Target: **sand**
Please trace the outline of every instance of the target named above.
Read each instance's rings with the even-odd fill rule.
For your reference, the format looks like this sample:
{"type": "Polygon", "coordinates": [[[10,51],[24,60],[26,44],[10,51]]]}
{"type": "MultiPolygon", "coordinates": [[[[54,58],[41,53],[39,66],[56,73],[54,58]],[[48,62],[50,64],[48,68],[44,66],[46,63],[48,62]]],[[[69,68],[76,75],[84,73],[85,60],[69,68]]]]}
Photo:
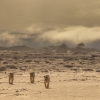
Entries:
{"type": "Polygon", "coordinates": [[[0,99],[6,100],[10,99],[11,100],[41,100],[39,99],[44,100],[100,100],[100,74],[92,72],[93,73],[89,72],[85,73],[81,72],[76,74],[70,71],[68,72],[60,72],[42,73],[36,73],[35,83],[30,83],[29,77],[29,73],[27,72],[23,72],[22,75],[18,75],[18,73],[15,74],[14,84],[13,85],[9,85],[8,80],[8,75],[3,73],[1,74],[0,75],[1,76],[0,83],[0,99]],[[43,80],[43,76],[47,74],[51,75],[50,76],[51,81],[50,82],[50,87],[49,89],[45,89],[43,80]]]}
{"type": "Polygon", "coordinates": [[[0,100],[25,100],[100,100],[100,74],[99,70],[100,66],[99,61],[100,60],[99,57],[94,59],[94,58],[89,55],[88,56],[83,54],[80,58],[75,57],[75,55],[69,55],[66,61],[64,58],[49,58],[38,60],[41,58],[36,58],[34,61],[34,58],[30,56],[25,58],[25,56],[26,54],[17,54],[17,57],[20,55],[19,59],[15,60],[15,58],[16,54],[11,53],[13,54],[4,55],[8,56],[8,58],[3,55],[2,56],[3,60],[1,61],[0,70],[0,100]],[[50,75],[50,88],[48,89],[45,88],[44,83],[44,75],[50,75]],[[13,85],[9,85],[8,80],[8,76],[10,72],[14,72],[14,81],[13,85]],[[30,78],[29,73],[34,71],[35,73],[35,81],[32,85],[32,83],[30,83],[30,78]],[[91,58],[92,60],[89,59],[91,58]]]}

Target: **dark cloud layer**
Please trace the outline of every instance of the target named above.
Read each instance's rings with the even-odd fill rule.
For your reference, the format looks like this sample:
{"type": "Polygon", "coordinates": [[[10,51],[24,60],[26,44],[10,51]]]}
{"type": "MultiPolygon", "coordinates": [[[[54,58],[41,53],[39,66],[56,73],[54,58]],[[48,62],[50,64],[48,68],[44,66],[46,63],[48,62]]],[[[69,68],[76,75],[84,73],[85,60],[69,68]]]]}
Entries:
{"type": "Polygon", "coordinates": [[[82,42],[85,43],[86,47],[93,47],[100,48],[99,44],[100,42],[100,27],[89,27],[77,26],[73,26],[60,28],[56,26],[55,25],[52,29],[51,26],[49,26],[42,24],[34,24],[29,27],[28,27],[22,31],[18,32],[2,31],[1,30],[0,37],[1,37],[0,42],[0,46],[9,46],[24,45],[32,47],[41,47],[53,45],[59,45],[63,43],[67,44],[69,47],[73,47],[74,45],[74,48],[77,44],[82,42]]]}
{"type": "Polygon", "coordinates": [[[67,26],[71,26],[75,25],[82,26],[89,26],[87,27],[94,26],[100,26],[100,1],[98,0],[0,0],[0,29],[3,30],[18,30],[29,26],[30,25],[34,23],[39,23],[52,24],[50,25],[57,24],[55,25],[63,24],[67,26]]]}

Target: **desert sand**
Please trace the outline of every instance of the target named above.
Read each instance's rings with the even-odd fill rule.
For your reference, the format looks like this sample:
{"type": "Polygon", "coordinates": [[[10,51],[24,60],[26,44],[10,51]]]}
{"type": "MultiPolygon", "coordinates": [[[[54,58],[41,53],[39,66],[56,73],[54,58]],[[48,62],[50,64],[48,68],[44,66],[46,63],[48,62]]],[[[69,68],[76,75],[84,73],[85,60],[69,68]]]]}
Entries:
{"type": "Polygon", "coordinates": [[[24,52],[16,52],[18,53],[12,52],[1,52],[0,55],[1,58],[0,59],[1,63],[0,68],[0,99],[7,100],[54,100],[100,100],[100,72],[99,68],[100,64],[100,57],[96,55],[100,55],[99,54],[98,52],[94,53],[96,52],[85,54],[75,54],[69,53],[57,56],[59,55],[57,54],[51,56],[46,57],[45,58],[43,54],[40,58],[40,56],[32,55],[32,53],[28,54],[24,52]],[[45,88],[44,83],[44,75],[50,75],[50,88],[48,89],[45,88]],[[14,81],[13,85],[9,85],[8,79],[10,78],[8,76],[10,72],[14,72],[14,81]],[[30,83],[30,72],[35,72],[35,81],[32,85],[32,83],[30,83]]]}

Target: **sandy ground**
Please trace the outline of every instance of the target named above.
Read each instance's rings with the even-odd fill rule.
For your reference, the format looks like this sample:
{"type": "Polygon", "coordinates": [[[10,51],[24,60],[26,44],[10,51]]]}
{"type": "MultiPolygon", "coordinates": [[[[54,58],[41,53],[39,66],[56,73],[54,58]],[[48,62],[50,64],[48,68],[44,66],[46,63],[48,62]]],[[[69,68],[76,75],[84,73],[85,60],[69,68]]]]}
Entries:
{"type": "Polygon", "coordinates": [[[1,52],[0,55],[0,100],[2,99],[5,100],[36,100],[100,100],[100,53],[98,52],[89,53],[85,54],[73,54],[75,53],[69,54],[65,53],[65,57],[63,56],[59,58],[58,55],[54,55],[51,59],[49,56],[45,58],[43,54],[43,58],[41,57],[34,56],[33,54],[29,54],[21,52],[20,53],[10,52],[1,52]],[[49,89],[45,89],[44,84],[44,75],[50,75],[50,87],[49,89]],[[14,72],[14,83],[13,85],[9,85],[8,80],[8,76],[10,72],[14,72]],[[30,78],[29,73],[34,71],[36,75],[35,79],[35,83],[31,84],[30,82],[30,78]]]}
{"type": "Polygon", "coordinates": [[[87,72],[81,71],[77,73],[74,72],[69,70],[70,71],[62,72],[52,72],[54,71],[47,73],[49,72],[36,72],[35,83],[31,84],[29,78],[29,73],[28,71],[26,72],[17,71],[15,74],[14,84],[13,85],[9,85],[8,82],[8,73],[10,72],[4,73],[0,73],[0,99],[7,100],[42,100],[100,100],[100,74],[96,72],[87,72]],[[49,74],[50,76],[50,87],[49,89],[45,89],[43,81],[43,76],[49,74]]]}

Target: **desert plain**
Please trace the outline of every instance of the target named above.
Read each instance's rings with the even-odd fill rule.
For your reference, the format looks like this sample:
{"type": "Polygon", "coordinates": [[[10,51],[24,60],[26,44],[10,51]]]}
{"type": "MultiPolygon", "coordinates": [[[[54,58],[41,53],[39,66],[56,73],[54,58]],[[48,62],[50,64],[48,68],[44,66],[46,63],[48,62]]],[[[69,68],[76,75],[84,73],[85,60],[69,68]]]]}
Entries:
{"type": "Polygon", "coordinates": [[[56,53],[37,53],[26,51],[28,52],[22,51],[0,51],[0,100],[100,100],[100,53],[99,51],[85,52],[87,53],[81,52],[76,52],[56,53]],[[44,76],[49,74],[50,78],[50,84],[49,89],[46,89],[44,85],[44,76]],[[9,85],[9,73],[10,73],[13,72],[14,74],[14,80],[13,85],[9,85]],[[34,83],[30,83],[30,72],[35,72],[35,81],[34,83]]]}

